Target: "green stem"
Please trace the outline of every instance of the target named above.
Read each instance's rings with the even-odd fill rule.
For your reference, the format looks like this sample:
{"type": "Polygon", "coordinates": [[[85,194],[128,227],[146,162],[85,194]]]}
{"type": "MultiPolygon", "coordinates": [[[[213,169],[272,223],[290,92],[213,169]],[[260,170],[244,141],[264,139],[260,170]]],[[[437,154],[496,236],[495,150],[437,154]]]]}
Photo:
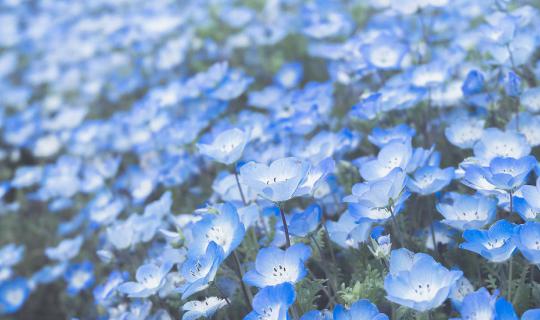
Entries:
{"type": "Polygon", "coordinates": [[[234,252],[233,250],[233,256],[235,263],[239,280],[242,290],[244,297],[249,304],[251,307],[253,298],[251,292],[246,286],[246,285],[243,281],[243,272],[238,255],[235,250],[234,252]]]}
{"type": "Polygon", "coordinates": [[[326,276],[327,277],[331,277],[330,286],[331,289],[334,294],[337,294],[337,282],[334,276],[329,270],[327,265],[324,259],[323,254],[321,248],[316,239],[313,235],[310,235],[310,236],[312,240],[315,244],[319,253],[319,255],[321,259],[321,266],[326,276]]]}
{"type": "Polygon", "coordinates": [[[511,256],[508,263],[509,264],[508,267],[508,301],[513,301],[511,300],[512,288],[512,283],[513,263],[513,259],[511,256]]]}
{"type": "Polygon", "coordinates": [[[285,235],[286,239],[286,248],[289,248],[291,245],[291,243],[288,228],[286,218],[282,208],[282,204],[280,202],[278,205],[282,221],[285,235]]]}
{"type": "Polygon", "coordinates": [[[399,227],[397,223],[397,221],[392,208],[390,206],[388,209],[391,215],[392,222],[393,224],[394,232],[397,234],[400,247],[404,247],[404,243],[403,236],[399,227]]]}
{"type": "Polygon", "coordinates": [[[238,189],[241,196],[242,201],[245,207],[247,205],[247,201],[246,200],[240,183],[238,174],[235,165],[234,169],[234,173],[238,189]]]}

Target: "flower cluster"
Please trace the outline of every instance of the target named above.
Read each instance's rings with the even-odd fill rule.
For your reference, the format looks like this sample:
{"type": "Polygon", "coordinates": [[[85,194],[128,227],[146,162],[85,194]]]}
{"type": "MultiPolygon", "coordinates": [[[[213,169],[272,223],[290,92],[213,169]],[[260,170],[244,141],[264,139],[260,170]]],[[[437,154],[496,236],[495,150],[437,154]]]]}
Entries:
{"type": "Polygon", "coordinates": [[[0,0],[0,316],[24,319],[264,319],[268,320],[423,319],[540,319],[540,120],[540,2],[523,0],[332,0],[34,1],[0,0]]]}

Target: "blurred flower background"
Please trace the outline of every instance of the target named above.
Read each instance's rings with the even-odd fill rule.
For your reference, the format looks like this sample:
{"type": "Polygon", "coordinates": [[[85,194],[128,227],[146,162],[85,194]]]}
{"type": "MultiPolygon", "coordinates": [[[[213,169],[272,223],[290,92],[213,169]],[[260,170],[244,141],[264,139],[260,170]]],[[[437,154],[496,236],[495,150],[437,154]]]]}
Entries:
{"type": "Polygon", "coordinates": [[[0,0],[0,318],[11,319],[281,319],[540,319],[540,72],[540,2],[533,0],[120,0],[114,1],[0,0]]]}

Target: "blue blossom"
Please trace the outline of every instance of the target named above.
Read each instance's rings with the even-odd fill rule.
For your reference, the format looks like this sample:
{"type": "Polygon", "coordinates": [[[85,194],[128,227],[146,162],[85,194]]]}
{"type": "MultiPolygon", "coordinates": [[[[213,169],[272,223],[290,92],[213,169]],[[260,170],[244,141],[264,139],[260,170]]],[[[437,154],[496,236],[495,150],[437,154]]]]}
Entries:
{"type": "Polygon", "coordinates": [[[325,223],[331,240],[344,248],[352,247],[354,248],[359,246],[359,244],[365,242],[368,238],[372,223],[372,222],[368,220],[357,222],[358,219],[354,217],[347,211],[340,216],[338,221],[332,221],[330,220],[325,223]]]}
{"type": "Polygon", "coordinates": [[[225,203],[210,209],[218,211],[215,213],[208,213],[191,227],[193,238],[189,243],[189,255],[194,256],[198,256],[205,253],[209,244],[213,241],[222,248],[225,259],[242,241],[245,233],[245,228],[241,221],[236,209],[231,203],[225,203]]]}
{"type": "Polygon", "coordinates": [[[202,317],[207,318],[211,317],[220,309],[226,305],[226,300],[215,297],[209,297],[201,301],[191,301],[186,303],[182,306],[182,310],[186,312],[182,315],[182,320],[194,320],[202,317]]]}
{"type": "Polygon", "coordinates": [[[513,192],[519,188],[525,181],[529,173],[534,167],[536,164],[536,159],[532,156],[526,156],[519,159],[496,157],[490,161],[489,167],[483,167],[471,166],[466,169],[465,175],[463,183],[478,190],[494,190],[496,189],[511,192],[513,192]]]}
{"type": "Polygon", "coordinates": [[[301,320],[331,320],[333,319],[333,315],[327,310],[320,311],[318,310],[313,310],[304,314],[300,319],[301,320]]]}
{"type": "Polygon", "coordinates": [[[304,237],[316,230],[318,226],[321,219],[322,213],[321,207],[317,204],[312,204],[303,211],[298,213],[293,214],[288,223],[288,230],[290,234],[300,237],[304,237]]]}
{"type": "Polygon", "coordinates": [[[361,50],[364,58],[370,66],[376,69],[387,70],[398,69],[401,67],[401,63],[405,55],[408,51],[408,47],[402,41],[391,35],[385,34],[381,34],[373,40],[362,46],[361,50]]]}
{"type": "Polygon", "coordinates": [[[517,97],[520,95],[521,91],[521,79],[517,74],[510,70],[504,80],[504,84],[505,90],[507,95],[511,97],[517,97]]]}
{"type": "Polygon", "coordinates": [[[450,271],[437,262],[430,256],[426,254],[420,253],[415,254],[405,248],[392,251],[390,259],[390,273],[385,277],[384,286],[388,299],[393,302],[403,305],[421,312],[433,309],[441,305],[447,298],[451,289],[462,275],[462,271],[450,271]]]}
{"type": "Polygon", "coordinates": [[[254,162],[250,162],[244,165],[240,169],[240,175],[243,183],[247,185],[258,193],[263,198],[276,202],[286,201],[292,198],[299,187],[306,177],[310,167],[309,163],[297,158],[290,157],[276,160],[269,165],[254,162]]]}
{"type": "Polygon", "coordinates": [[[274,77],[274,81],[281,86],[285,88],[290,89],[296,87],[302,79],[303,71],[303,67],[301,63],[297,62],[292,62],[284,65],[279,70],[274,77]]]}
{"type": "Polygon", "coordinates": [[[517,247],[526,259],[532,264],[540,264],[540,223],[530,221],[523,224],[516,226],[515,231],[514,241],[517,247]]]}
{"type": "Polygon", "coordinates": [[[476,118],[466,119],[459,118],[451,122],[450,124],[445,130],[445,135],[449,142],[458,147],[464,149],[472,148],[475,144],[482,136],[484,131],[483,128],[484,128],[485,120],[481,119],[474,119],[476,118]]]}
{"type": "Polygon", "coordinates": [[[477,143],[473,146],[474,155],[481,163],[483,165],[488,165],[493,158],[502,157],[518,159],[529,155],[531,148],[527,142],[525,136],[517,132],[509,131],[504,132],[496,128],[486,128],[477,143]]]}
{"type": "Polygon", "coordinates": [[[66,239],[62,241],[55,247],[49,247],[45,249],[46,256],[50,259],[61,261],[66,261],[71,259],[78,255],[80,249],[84,240],[82,236],[78,236],[72,239],[66,239]]]}
{"type": "Polygon", "coordinates": [[[173,265],[170,263],[165,263],[160,266],[153,263],[142,264],[137,270],[136,275],[136,282],[131,281],[125,282],[118,286],[118,291],[132,298],[146,298],[156,293],[164,284],[166,275],[171,269],[173,265]]]}
{"type": "Polygon", "coordinates": [[[501,262],[505,261],[511,257],[516,247],[516,245],[513,239],[515,225],[505,220],[499,220],[492,225],[488,230],[480,230],[472,229],[464,231],[463,236],[465,242],[460,245],[460,248],[477,253],[486,259],[492,262],[501,262]]]}
{"type": "Polygon", "coordinates": [[[16,278],[14,279],[5,281],[0,283],[0,314],[9,314],[17,312],[23,305],[29,296],[30,292],[27,282],[24,278],[16,278]]]}
{"type": "Polygon", "coordinates": [[[450,183],[454,176],[454,168],[447,168],[443,169],[433,166],[425,166],[417,170],[416,170],[412,178],[407,180],[407,186],[410,191],[415,192],[421,195],[426,195],[434,193],[440,191],[450,183]]]}
{"type": "Polygon", "coordinates": [[[503,298],[498,298],[498,292],[492,295],[484,288],[477,289],[477,291],[470,293],[464,298],[460,309],[461,319],[481,318],[499,320],[517,320],[518,318],[513,309],[512,305],[503,298]]]}
{"type": "Polygon", "coordinates": [[[0,268],[5,267],[11,267],[19,263],[23,259],[25,251],[25,245],[18,245],[11,243],[0,248],[0,268]]]}
{"type": "Polygon", "coordinates": [[[522,316],[521,320],[534,320],[539,318],[540,316],[540,308],[535,308],[537,309],[532,309],[525,311],[522,315],[522,316]]]}
{"type": "Polygon", "coordinates": [[[492,222],[495,217],[497,206],[497,202],[495,199],[484,196],[480,194],[472,195],[466,195],[455,193],[450,193],[447,197],[437,204],[436,208],[445,217],[441,222],[460,230],[473,229],[479,229],[492,222]]]}
{"type": "Polygon", "coordinates": [[[214,279],[218,269],[221,263],[224,259],[224,253],[222,248],[213,241],[208,244],[206,252],[198,256],[189,256],[187,260],[183,264],[181,268],[181,272],[186,281],[187,282],[178,289],[182,294],[182,299],[185,299],[197,292],[201,291],[207,288],[214,279]]]}
{"type": "Polygon", "coordinates": [[[260,290],[255,296],[252,303],[253,311],[248,314],[244,319],[247,320],[265,319],[272,320],[288,319],[288,309],[291,307],[295,300],[296,296],[293,285],[287,282],[273,286],[268,286],[260,290]]]}
{"type": "Polygon", "coordinates": [[[93,291],[93,296],[96,303],[102,305],[106,305],[112,302],[111,300],[115,295],[117,287],[124,282],[127,278],[127,273],[123,273],[117,270],[115,270],[110,273],[105,282],[96,286],[93,291]]]}
{"type": "Polygon", "coordinates": [[[396,141],[400,142],[404,144],[412,140],[416,132],[416,130],[405,124],[401,124],[391,128],[385,129],[376,126],[368,137],[369,141],[380,148],[384,147],[387,144],[396,141]]]}
{"type": "Polygon", "coordinates": [[[303,244],[296,244],[284,250],[274,247],[263,248],[258,252],[255,263],[254,269],[248,271],[244,276],[243,281],[247,284],[261,288],[284,283],[289,282],[294,284],[302,279],[306,276],[307,272],[304,264],[311,255],[311,249],[307,246],[303,244]]]}
{"type": "Polygon", "coordinates": [[[76,295],[82,290],[89,288],[93,284],[95,280],[94,275],[94,266],[90,261],[86,261],[81,263],[72,264],[68,267],[64,276],[65,279],[68,284],[67,291],[70,295],[76,295]]]}
{"type": "Polygon", "coordinates": [[[393,169],[398,168],[405,170],[412,156],[412,149],[410,143],[392,142],[383,147],[380,151],[376,159],[364,163],[360,168],[360,172],[363,178],[370,181],[383,178],[389,174],[393,169]]]}
{"type": "Polygon", "coordinates": [[[520,189],[524,199],[531,208],[535,210],[540,210],[540,179],[539,177],[536,181],[536,186],[525,185],[520,189]]]}
{"type": "Polygon", "coordinates": [[[480,71],[476,70],[472,70],[467,74],[466,79],[465,79],[461,88],[464,95],[464,96],[468,96],[472,95],[477,94],[483,91],[484,87],[484,77],[480,71]]]}
{"type": "Polygon", "coordinates": [[[377,307],[367,299],[362,299],[353,303],[348,310],[341,305],[337,305],[334,310],[333,316],[333,320],[351,320],[355,319],[362,320],[388,320],[389,318],[386,314],[380,313],[377,307]]]}

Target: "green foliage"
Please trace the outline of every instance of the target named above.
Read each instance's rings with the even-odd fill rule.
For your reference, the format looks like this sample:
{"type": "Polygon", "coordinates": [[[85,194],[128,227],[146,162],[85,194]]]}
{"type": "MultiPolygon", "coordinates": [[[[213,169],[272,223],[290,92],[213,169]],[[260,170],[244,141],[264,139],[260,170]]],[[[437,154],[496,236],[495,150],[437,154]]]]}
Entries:
{"type": "Polygon", "coordinates": [[[316,300],[320,297],[320,293],[323,288],[324,284],[327,280],[319,279],[315,279],[305,278],[297,284],[296,288],[297,296],[297,303],[299,307],[301,312],[304,313],[310,310],[317,308],[316,300]]]}
{"type": "MultiPolygon", "coordinates": [[[[347,287],[343,283],[338,293],[340,301],[345,304],[349,305],[360,299],[368,299],[373,302],[377,303],[383,300],[384,294],[383,284],[384,280],[381,271],[373,267],[368,263],[362,273],[361,271],[362,277],[359,279],[355,279],[352,286],[347,287]]],[[[356,277],[358,277],[358,273],[356,277]]]]}

